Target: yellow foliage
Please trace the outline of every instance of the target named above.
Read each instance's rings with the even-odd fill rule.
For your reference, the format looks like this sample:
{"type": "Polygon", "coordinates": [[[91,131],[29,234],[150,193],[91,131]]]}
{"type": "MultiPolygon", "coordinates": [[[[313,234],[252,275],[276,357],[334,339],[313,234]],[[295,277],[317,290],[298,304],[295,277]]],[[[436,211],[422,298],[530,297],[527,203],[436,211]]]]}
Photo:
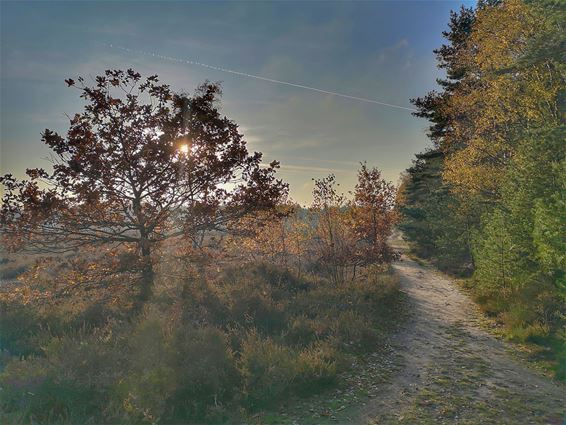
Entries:
{"type": "Polygon", "coordinates": [[[559,92],[564,86],[557,69],[546,61],[526,67],[517,65],[517,60],[524,55],[530,40],[538,33],[550,30],[539,11],[519,0],[508,0],[498,6],[479,9],[473,29],[461,60],[469,75],[457,88],[445,106],[452,122],[452,130],[442,144],[447,156],[444,179],[454,186],[457,192],[467,195],[497,196],[504,170],[516,149],[520,134],[526,129],[537,128],[559,119],[557,101],[559,92]]]}

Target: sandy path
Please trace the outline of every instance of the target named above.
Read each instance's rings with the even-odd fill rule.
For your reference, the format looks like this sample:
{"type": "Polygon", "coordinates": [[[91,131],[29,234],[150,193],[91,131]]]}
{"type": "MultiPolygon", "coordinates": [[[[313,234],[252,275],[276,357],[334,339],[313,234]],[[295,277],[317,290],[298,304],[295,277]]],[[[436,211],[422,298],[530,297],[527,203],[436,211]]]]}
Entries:
{"type": "Polygon", "coordinates": [[[402,290],[407,294],[412,315],[404,330],[397,337],[394,344],[402,357],[402,365],[390,381],[362,410],[359,422],[376,424],[391,423],[420,423],[505,424],[566,424],[566,387],[537,374],[510,356],[506,351],[506,343],[498,340],[482,329],[479,324],[480,314],[471,300],[457,288],[454,283],[439,273],[412,260],[405,258],[394,266],[401,278],[402,290]]]}

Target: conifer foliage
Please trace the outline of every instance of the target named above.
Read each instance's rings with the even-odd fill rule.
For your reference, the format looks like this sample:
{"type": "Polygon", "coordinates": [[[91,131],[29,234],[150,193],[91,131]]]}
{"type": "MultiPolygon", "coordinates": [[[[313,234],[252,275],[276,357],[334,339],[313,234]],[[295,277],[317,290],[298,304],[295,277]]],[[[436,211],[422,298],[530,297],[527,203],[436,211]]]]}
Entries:
{"type": "Polygon", "coordinates": [[[550,345],[556,355],[558,376],[566,377],[566,266],[564,262],[566,218],[564,214],[564,166],[566,159],[566,120],[564,99],[566,92],[566,67],[564,59],[566,8],[563,2],[507,0],[480,2],[475,9],[464,9],[452,14],[448,31],[443,34],[449,42],[436,51],[439,67],[446,70],[446,78],[439,81],[441,90],[412,101],[418,108],[416,115],[430,120],[429,134],[435,149],[418,155],[413,167],[408,170],[402,189],[401,227],[417,253],[433,259],[449,271],[473,271],[472,286],[487,311],[498,316],[507,326],[509,336],[520,340],[531,339],[550,345]]]}

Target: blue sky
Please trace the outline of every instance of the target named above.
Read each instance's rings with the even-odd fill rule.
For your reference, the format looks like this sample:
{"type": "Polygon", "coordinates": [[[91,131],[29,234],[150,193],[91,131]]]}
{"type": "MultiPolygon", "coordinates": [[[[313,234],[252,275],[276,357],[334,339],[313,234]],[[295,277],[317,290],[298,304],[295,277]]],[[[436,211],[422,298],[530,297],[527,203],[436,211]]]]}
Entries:
{"type": "Polygon", "coordinates": [[[83,106],[75,90],[66,89],[64,78],[101,74],[105,69],[132,67],[144,75],[155,74],[175,89],[190,92],[205,79],[223,82],[223,112],[240,125],[251,150],[263,151],[267,162],[276,159],[282,163],[281,176],[291,184],[291,196],[302,204],[309,204],[313,179],[335,172],[345,191],[353,187],[358,162],[365,161],[380,168],[388,179],[396,182],[401,171],[410,165],[413,155],[429,145],[424,133],[426,122],[411,116],[408,111],[336,97],[212,70],[192,65],[176,63],[110,48],[110,44],[204,63],[271,78],[409,107],[409,98],[423,95],[434,87],[438,75],[432,50],[442,43],[441,32],[446,28],[450,10],[459,8],[462,1],[317,2],[56,2],[1,2],[0,161],[1,172],[22,176],[26,167],[49,166],[46,158],[50,152],[40,143],[40,132],[47,128],[65,132],[68,122],[65,114],[72,115],[83,106]]]}

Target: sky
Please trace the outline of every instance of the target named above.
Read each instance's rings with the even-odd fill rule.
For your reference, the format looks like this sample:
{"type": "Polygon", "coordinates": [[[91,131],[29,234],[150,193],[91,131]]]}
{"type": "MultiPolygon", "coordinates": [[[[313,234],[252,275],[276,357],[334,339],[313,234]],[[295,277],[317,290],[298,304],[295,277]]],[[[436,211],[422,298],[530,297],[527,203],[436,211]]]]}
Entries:
{"type": "Polygon", "coordinates": [[[75,90],[66,88],[65,79],[100,75],[107,69],[134,69],[144,75],[156,74],[175,90],[192,93],[197,85],[205,80],[220,81],[223,87],[222,112],[239,125],[251,151],[263,151],[265,162],[281,161],[280,177],[289,182],[291,198],[304,205],[310,204],[313,180],[334,173],[346,193],[354,187],[359,162],[380,168],[385,178],[396,183],[401,172],[411,165],[414,154],[430,146],[426,136],[427,121],[412,116],[410,111],[233,74],[192,64],[172,61],[138,53],[144,51],[283,81],[410,108],[409,99],[423,95],[436,87],[435,79],[443,74],[437,69],[432,50],[442,43],[441,32],[446,29],[450,10],[473,5],[470,1],[424,1],[359,1],[270,2],[266,1],[196,2],[146,1],[0,2],[0,172],[23,177],[26,168],[40,167],[49,168],[49,150],[42,145],[40,133],[47,128],[65,133],[69,125],[68,117],[81,110],[83,105],[75,90]]]}

